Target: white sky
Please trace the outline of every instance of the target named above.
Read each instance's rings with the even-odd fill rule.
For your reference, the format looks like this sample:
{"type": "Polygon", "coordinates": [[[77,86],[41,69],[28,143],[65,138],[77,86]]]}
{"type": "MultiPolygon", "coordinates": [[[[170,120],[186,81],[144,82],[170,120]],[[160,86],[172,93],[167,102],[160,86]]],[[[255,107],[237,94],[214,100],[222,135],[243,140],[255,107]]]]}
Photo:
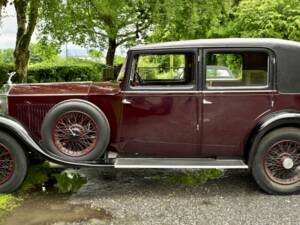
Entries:
{"type": "MultiPolygon", "coordinates": [[[[15,11],[13,6],[12,5],[8,5],[6,8],[4,13],[2,13],[2,19],[0,29],[0,47],[1,49],[6,48],[14,48],[15,44],[16,34],[17,29],[17,25],[15,15],[15,11]]],[[[33,39],[31,40],[35,40],[35,35],[33,35],[33,39]]]]}

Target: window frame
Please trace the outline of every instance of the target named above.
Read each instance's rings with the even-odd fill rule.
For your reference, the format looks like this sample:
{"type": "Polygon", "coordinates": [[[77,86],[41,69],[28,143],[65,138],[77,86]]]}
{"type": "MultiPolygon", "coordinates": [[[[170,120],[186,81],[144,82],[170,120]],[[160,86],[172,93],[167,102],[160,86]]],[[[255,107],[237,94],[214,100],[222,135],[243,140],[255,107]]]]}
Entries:
{"type": "Polygon", "coordinates": [[[169,49],[165,48],[167,49],[162,49],[140,50],[135,50],[131,52],[128,64],[129,66],[128,72],[126,78],[125,90],[128,91],[138,92],[141,91],[147,91],[151,92],[158,91],[164,92],[173,91],[179,91],[177,92],[184,91],[192,91],[190,92],[199,90],[198,89],[199,80],[198,71],[199,71],[198,66],[199,68],[198,61],[198,49],[196,48],[179,48],[169,49]],[[131,75],[134,68],[133,66],[134,60],[137,55],[144,55],[167,54],[187,54],[185,53],[189,53],[193,54],[194,66],[193,70],[195,81],[193,84],[181,85],[175,85],[171,86],[163,85],[157,85],[157,87],[152,87],[156,85],[146,86],[142,86],[132,87],[130,84],[131,75]]]}
{"type": "Polygon", "coordinates": [[[275,62],[276,62],[275,58],[275,54],[271,49],[259,47],[260,48],[256,47],[251,48],[247,47],[222,47],[218,48],[203,48],[202,51],[201,76],[202,74],[202,90],[215,92],[216,91],[228,91],[235,90],[233,91],[246,90],[273,90],[274,86],[274,80],[275,62]],[[241,53],[243,52],[256,52],[265,53],[268,55],[267,76],[267,85],[261,86],[240,86],[212,87],[208,88],[206,84],[206,58],[207,54],[212,53],[221,53],[219,54],[225,53],[232,54],[237,53],[241,53]]]}

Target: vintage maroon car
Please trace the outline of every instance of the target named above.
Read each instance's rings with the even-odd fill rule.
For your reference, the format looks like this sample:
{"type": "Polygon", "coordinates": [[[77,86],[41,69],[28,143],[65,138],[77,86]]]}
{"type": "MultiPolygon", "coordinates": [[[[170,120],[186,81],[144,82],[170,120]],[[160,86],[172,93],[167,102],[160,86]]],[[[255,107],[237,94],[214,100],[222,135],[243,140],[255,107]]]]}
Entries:
{"type": "Polygon", "coordinates": [[[0,192],[11,192],[18,188],[26,175],[28,160],[34,158],[38,155],[52,162],[69,166],[132,168],[233,168],[250,169],[259,186],[268,193],[288,194],[300,191],[300,43],[273,39],[216,39],[173,42],[141,46],[130,49],[125,63],[116,82],[105,82],[99,83],[89,82],[33,84],[8,84],[3,87],[1,99],[0,134],[0,192]]]}

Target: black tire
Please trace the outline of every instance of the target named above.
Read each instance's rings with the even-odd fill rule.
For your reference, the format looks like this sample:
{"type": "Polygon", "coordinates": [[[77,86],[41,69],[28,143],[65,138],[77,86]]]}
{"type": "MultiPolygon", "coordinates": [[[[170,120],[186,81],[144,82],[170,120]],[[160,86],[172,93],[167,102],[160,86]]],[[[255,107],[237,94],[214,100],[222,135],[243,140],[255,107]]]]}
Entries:
{"type": "Polygon", "coordinates": [[[91,103],[81,100],[68,100],[55,105],[48,113],[45,118],[42,125],[42,138],[44,146],[53,153],[69,161],[86,161],[95,160],[102,156],[106,149],[110,140],[110,127],[107,119],[105,115],[101,110],[91,103]],[[62,141],[57,141],[59,136],[55,129],[57,123],[58,125],[61,118],[71,116],[74,113],[87,118],[84,122],[82,118],[81,122],[90,123],[86,124],[82,124],[78,125],[79,121],[76,123],[70,120],[64,127],[70,129],[66,129],[70,134],[63,137],[68,136],[67,140],[67,144],[62,141]],[[84,148],[81,151],[75,148],[71,142],[71,138],[80,138],[83,133],[90,133],[85,136],[90,138],[84,142],[76,140],[80,144],[76,144],[77,148],[84,148]],[[88,127],[92,127],[94,134],[88,132],[88,127]],[[85,149],[82,145],[88,145],[85,149]],[[69,142],[69,147],[67,146],[69,142]]]}
{"type": "Polygon", "coordinates": [[[252,174],[258,185],[266,192],[270,194],[292,194],[300,191],[300,177],[298,177],[298,174],[300,171],[297,170],[299,162],[298,163],[294,160],[295,163],[291,169],[284,168],[283,162],[285,155],[284,151],[292,151],[292,147],[294,153],[292,158],[297,158],[297,160],[300,160],[300,151],[299,147],[297,143],[300,142],[300,129],[291,127],[281,128],[273,131],[267,134],[260,142],[253,158],[253,162],[251,164],[251,168],[252,174]],[[270,160],[270,156],[271,157],[276,158],[276,160],[270,160]],[[294,180],[288,179],[292,176],[294,180]],[[291,143],[291,146],[289,147],[288,143],[291,143]],[[289,174],[297,174],[297,176],[292,175],[289,174]],[[275,169],[271,169],[276,165],[275,169]],[[273,173],[268,171],[273,170],[273,173]]]}
{"type": "MultiPolygon", "coordinates": [[[[11,158],[13,162],[13,168],[11,171],[10,176],[3,176],[3,173],[1,174],[0,179],[0,193],[8,193],[13,192],[19,188],[24,180],[27,173],[28,165],[28,160],[26,154],[19,143],[12,137],[6,133],[2,131],[0,131],[0,151],[3,158],[3,154],[8,153],[11,158]]],[[[3,168],[1,168],[1,164],[0,166],[0,170],[2,169],[2,172],[4,172],[3,168]]],[[[6,171],[5,171],[6,174],[8,172],[6,171]]],[[[6,167],[4,168],[7,168],[7,164],[6,167]]]]}

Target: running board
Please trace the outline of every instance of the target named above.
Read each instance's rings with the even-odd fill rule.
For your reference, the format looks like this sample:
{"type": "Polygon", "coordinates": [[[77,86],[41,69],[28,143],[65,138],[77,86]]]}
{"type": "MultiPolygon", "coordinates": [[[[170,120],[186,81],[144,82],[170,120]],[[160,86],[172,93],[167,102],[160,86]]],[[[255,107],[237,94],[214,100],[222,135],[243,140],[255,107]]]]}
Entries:
{"type": "Polygon", "coordinates": [[[247,169],[248,167],[243,160],[235,159],[219,159],[207,158],[209,159],[203,158],[116,158],[114,165],[115,168],[180,168],[185,169],[183,168],[190,169],[214,169],[212,168],[221,169],[247,169]]]}

